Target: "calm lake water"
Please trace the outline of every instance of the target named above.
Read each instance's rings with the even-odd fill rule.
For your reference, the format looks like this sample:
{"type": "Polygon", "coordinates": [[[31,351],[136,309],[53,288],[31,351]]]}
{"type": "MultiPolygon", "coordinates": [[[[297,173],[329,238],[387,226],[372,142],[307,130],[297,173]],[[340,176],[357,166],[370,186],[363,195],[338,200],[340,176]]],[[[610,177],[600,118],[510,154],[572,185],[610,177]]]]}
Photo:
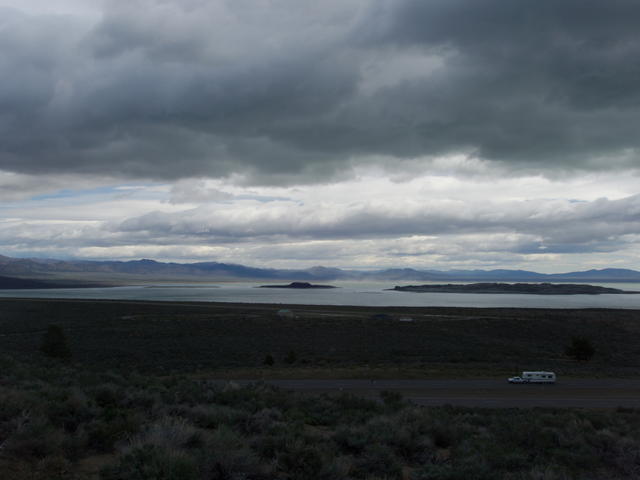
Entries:
{"type": "MultiPolygon", "coordinates": [[[[640,309],[640,294],[618,295],[556,295],[421,293],[385,291],[395,285],[407,285],[413,282],[383,283],[335,282],[336,289],[301,290],[287,289],[256,288],[259,283],[240,283],[145,285],[105,288],[67,289],[0,290],[0,297],[102,299],[135,300],[236,302],[257,303],[374,306],[436,306],[491,307],[556,308],[611,308],[640,309]]],[[[629,290],[640,291],[640,283],[615,284],[609,283],[591,283],[597,285],[629,290]]]]}

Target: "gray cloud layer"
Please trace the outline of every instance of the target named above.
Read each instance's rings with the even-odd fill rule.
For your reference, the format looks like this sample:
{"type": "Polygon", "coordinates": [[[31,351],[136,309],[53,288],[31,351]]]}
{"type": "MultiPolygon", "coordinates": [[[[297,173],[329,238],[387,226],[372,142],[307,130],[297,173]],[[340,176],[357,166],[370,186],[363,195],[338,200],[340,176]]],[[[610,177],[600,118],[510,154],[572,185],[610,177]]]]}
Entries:
{"type": "Polygon", "coordinates": [[[95,25],[85,25],[73,17],[31,16],[5,8],[0,16],[0,169],[24,173],[78,173],[172,179],[193,176],[248,175],[256,183],[318,181],[333,177],[355,163],[382,157],[399,159],[464,152],[513,167],[543,171],[582,168],[638,167],[640,108],[640,42],[636,19],[640,17],[640,3],[630,0],[557,0],[512,2],[501,0],[362,0],[311,2],[276,0],[271,2],[180,0],[107,1],[102,19],[95,25]]]}
{"type": "Polygon", "coordinates": [[[189,259],[208,258],[249,263],[271,262],[275,260],[326,262],[356,262],[360,264],[393,262],[400,258],[405,262],[427,258],[429,264],[474,261],[486,265],[493,262],[499,265],[556,254],[614,255],[609,259],[634,251],[640,236],[640,194],[615,201],[603,199],[587,202],[574,202],[558,200],[508,202],[499,206],[469,202],[462,208],[454,202],[435,205],[409,203],[391,208],[373,204],[357,205],[342,214],[299,204],[295,206],[276,201],[260,208],[250,202],[243,206],[221,208],[215,204],[171,213],[157,212],[130,218],[123,221],[3,221],[0,230],[0,245],[6,252],[24,252],[68,255],[70,248],[80,256],[133,257],[158,255],[189,259]]]}
{"type": "MultiPolygon", "coordinates": [[[[608,252],[615,251],[638,240],[640,233],[640,194],[615,201],[601,199],[591,202],[573,202],[556,200],[511,202],[499,205],[489,203],[460,205],[456,203],[398,205],[394,207],[383,207],[369,204],[354,206],[341,214],[303,205],[282,208],[276,205],[268,209],[247,209],[242,213],[206,206],[174,213],[154,212],[109,226],[110,233],[124,234],[128,238],[135,238],[142,243],[213,242],[217,244],[242,241],[278,241],[319,239],[324,240],[387,238],[400,238],[414,236],[451,237],[467,235],[486,236],[498,234],[503,242],[506,234],[519,236],[518,242],[508,246],[511,251],[524,254],[608,252]]],[[[473,248],[478,251],[483,249],[481,239],[473,248]]]]}

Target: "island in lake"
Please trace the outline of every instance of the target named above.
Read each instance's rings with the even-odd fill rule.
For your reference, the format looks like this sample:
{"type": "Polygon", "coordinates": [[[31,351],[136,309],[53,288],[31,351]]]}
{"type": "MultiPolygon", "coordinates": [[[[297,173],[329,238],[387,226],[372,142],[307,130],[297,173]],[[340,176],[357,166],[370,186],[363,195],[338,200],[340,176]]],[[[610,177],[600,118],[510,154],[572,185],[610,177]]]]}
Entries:
{"type": "Polygon", "coordinates": [[[562,284],[540,283],[517,283],[513,284],[505,283],[475,283],[471,284],[432,284],[422,285],[396,286],[390,290],[422,293],[427,292],[450,293],[502,294],[527,294],[550,295],[564,295],[587,294],[591,295],[602,294],[636,294],[640,292],[632,291],[626,291],[618,289],[584,284],[562,284]]]}
{"type": "Polygon", "coordinates": [[[277,288],[298,289],[332,289],[337,287],[329,285],[319,285],[313,284],[306,282],[293,282],[287,285],[263,285],[258,288],[277,288]]]}

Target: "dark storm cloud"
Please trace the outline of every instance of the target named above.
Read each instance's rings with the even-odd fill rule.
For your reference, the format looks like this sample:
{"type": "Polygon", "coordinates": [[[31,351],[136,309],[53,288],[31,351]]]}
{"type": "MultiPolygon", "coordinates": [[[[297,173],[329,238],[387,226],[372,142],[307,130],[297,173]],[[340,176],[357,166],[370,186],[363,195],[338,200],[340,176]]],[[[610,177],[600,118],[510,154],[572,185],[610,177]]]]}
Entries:
{"type": "Polygon", "coordinates": [[[640,12],[640,4],[627,0],[601,2],[596,0],[528,1],[511,2],[502,0],[438,0],[426,2],[412,0],[396,3],[378,1],[372,22],[377,28],[363,27],[363,41],[398,50],[409,48],[440,51],[448,58],[446,68],[428,81],[415,84],[399,98],[411,98],[431,112],[423,117],[424,138],[431,138],[443,148],[465,144],[478,150],[480,156],[490,159],[518,159],[530,162],[558,162],[587,166],[591,157],[619,153],[625,149],[638,147],[635,133],[640,97],[640,42],[636,20],[640,12]]]}
{"type": "Polygon", "coordinates": [[[71,17],[31,16],[4,9],[0,18],[0,68],[4,77],[0,89],[0,169],[25,173],[64,172],[162,178],[246,174],[255,182],[291,183],[329,179],[352,165],[382,156],[399,159],[464,152],[516,168],[523,167],[536,170],[638,166],[640,106],[640,40],[637,31],[640,3],[633,1],[558,0],[537,1],[473,0],[304,2],[284,0],[270,2],[178,0],[137,0],[129,2],[108,1],[100,23],[86,26],[71,17]]]}

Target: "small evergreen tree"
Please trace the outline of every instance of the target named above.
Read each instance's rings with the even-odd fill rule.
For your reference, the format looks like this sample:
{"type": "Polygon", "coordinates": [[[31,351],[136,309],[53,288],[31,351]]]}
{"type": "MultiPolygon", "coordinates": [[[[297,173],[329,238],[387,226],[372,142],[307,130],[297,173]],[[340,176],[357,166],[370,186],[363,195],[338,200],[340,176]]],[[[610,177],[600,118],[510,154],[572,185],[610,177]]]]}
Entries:
{"type": "Polygon", "coordinates": [[[272,355],[271,354],[267,354],[264,359],[263,364],[267,366],[271,366],[274,365],[275,361],[272,355]]]}
{"type": "Polygon", "coordinates": [[[570,345],[566,346],[565,353],[566,355],[573,358],[578,361],[586,362],[592,359],[596,352],[595,348],[589,339],[585,337],[575,336],[577,337],[572,337],[570,345]]]}
{"type": "Polygon", "coordinates": [[[290,350],[287,354],[284,360],[286,363],[291,364],[295,363],[297,359],[297,357],[294,351],[292,350],[290,350]]]}
{"type": "Polygon", "coordinates": [[[71,357],[71,352],[65,335],[61,327],[57,325],[49,325],[49,326],[46,332],[43,336],[40,351],[47,356],[64,360],[69,360],[71,357]]]}

